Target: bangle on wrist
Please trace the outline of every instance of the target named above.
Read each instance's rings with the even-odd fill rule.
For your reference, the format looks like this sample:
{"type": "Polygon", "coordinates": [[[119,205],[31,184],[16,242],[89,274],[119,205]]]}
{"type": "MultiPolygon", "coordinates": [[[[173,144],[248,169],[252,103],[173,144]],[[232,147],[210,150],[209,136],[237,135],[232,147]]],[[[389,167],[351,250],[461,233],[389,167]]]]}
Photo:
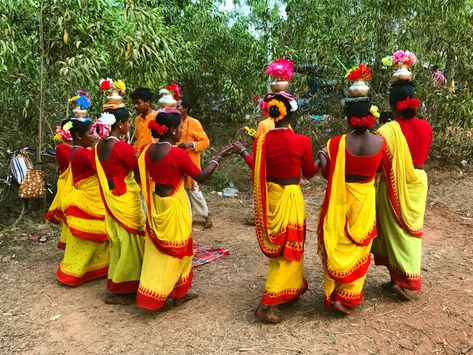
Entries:
{"type": "Polygon", "coordinates": [[[216,164],[218,166],[219,166],[219,162],[213,159],[209,162],[212,162],[216,164]]]}
{"type": "Polygon", "coordinates": [[[243,152],[247,151],[248,150],[244,147],[240,149],[239,153],[241,156],[243,152]]]}

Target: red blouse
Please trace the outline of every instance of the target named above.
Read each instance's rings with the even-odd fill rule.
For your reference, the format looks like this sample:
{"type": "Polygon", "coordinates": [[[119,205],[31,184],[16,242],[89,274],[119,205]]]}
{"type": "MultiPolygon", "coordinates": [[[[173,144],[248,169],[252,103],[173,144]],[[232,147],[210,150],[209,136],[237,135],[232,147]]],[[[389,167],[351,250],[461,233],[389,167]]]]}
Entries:
{"type": "Polygon", "coordinates": [[[167,154],[159,162],[152,162],[149,157],[149,150],[146,154],[146,166],[150,174],[153,181],[158,184],[170,186],[176,188],[181,181],[184,175],[187,175],[194,179],[200,172],[200,169],[193,163],[186,150],[175,147],[171,147],[167,154]]]}
{"type": "Polygon", "coordinates": [[[346,160],[345,165],[345,175],[357,175],[369,177],[371,178],[375,176],[379,169],[382,158],[386,148],[386,141],[384,141],[382,148],[376,153],[372,155],[364,156],[359,156],[351,154],[347,148],[345,150],[345,156],[346,160]]]}
{"type": "Polygon", "coordinates": [[[414,166],[422,166],[427,158],[431,147],[433,136],[431,125],[425,120],[420,119],[416,117],[410,119],[398,118],[396,120],[399,124],[408,144],[414,166]]]}
{"type": "MultiPolygon", "coordinates": [[[[117,141],[113,146],[109,158],[105,161],[101,163],[108,181],[112,181],[114,186],[112,193],[116,195],[121,195],[126,192],[126,188],[125,179],[130,171],[138,172],[138,160],[135,155],[135,150],[131,145],[125,142],[117,141]]],[[[95,156],[94,159],[94,168],[95,166],[95,156]]]]}
{"type": "Polygon", "coordinates": [[[60,143],[60,144],[56,146],[55,153],[56,160],[61,174],[67,169],[69,165],[72,146],[64,143],[60,143]]]}
{"type": "Polygon", "coordinates": [[[90,159],[90,155],[92,154],[92,150],[87,148],[79,147],[74,147],[74,150],[72,154],[71,165],[72,172],[73,178],[73,183],[75,184],[86,178],[93,176],[95,172],[90,159]]]}
{"type": "MultiPolygon", "coordinates": [[[[318,167],[314,163],[313,157],[312,144],[310,138],[304,135],[297,134],[288,128],[277,128],[270,131],[266,134],[266,173],[267,177],[282,178],[300,177],[301,169],[304,177],[309,178],[313,177],[317,173],[318,167]]],[[[245,159],[248,165],[253,169],[254,161],[254,157],[256,150],[256,139],[253,145],[253,156],[247,155],[245,159]]]]}

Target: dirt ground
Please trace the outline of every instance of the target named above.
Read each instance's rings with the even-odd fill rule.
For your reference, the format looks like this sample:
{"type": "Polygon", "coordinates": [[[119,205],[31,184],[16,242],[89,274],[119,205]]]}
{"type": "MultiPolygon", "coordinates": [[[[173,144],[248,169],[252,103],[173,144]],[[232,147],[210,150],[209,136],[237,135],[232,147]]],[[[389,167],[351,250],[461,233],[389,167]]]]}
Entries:
{"type": "Polygon", "coordinates": [[[321,263],[316,254],[316,234],[317,212],[321,202],[325,184],[317,177],[304,190],[308,211],[308,233],[305,261],[305,270],[310,289],[299,302],[283,311],[285,321],[278,325],[265,325],[254,320],[253,313],[262,293],[268,262],[258,249],[253,227],[245,225],[245,218],[250,215],[250,194],[240,194],[240,198],[230,199],[207,193],[210,207],[215,217],[215,228],[205,232],[198,218],[194,225],[194,237],[197,242],[230,249],[230,256],[196,269],[193,290],[201,297],[181,307],[160,312],[148,312],[132,306],[113,306],[103,304],[105,280],[92,281],[78,288],[63,287],[56,282],[54,274],[63,253],[55,247],[58,231],[53,227],[31,223],[13,233],[0,234],[1,295],[0,300],[0,353],[58,354],[150,353],[175,354],[199,353],[282,354],[445,354],[473,354],[473,249],[471,241],[473,228],[473,174],[453,169],[430,172],[430,189],[426,216],[422,271],[424,288],[413,301],[402,303],[381,289],[380,284],[388,280],[387,269],[371,265],[365,285],[365,300],[350,317],[341,317],[323,308],[322,273],[321,263]],[[47,232],[50,238],[44,244],[30,238],[47,232]]]}

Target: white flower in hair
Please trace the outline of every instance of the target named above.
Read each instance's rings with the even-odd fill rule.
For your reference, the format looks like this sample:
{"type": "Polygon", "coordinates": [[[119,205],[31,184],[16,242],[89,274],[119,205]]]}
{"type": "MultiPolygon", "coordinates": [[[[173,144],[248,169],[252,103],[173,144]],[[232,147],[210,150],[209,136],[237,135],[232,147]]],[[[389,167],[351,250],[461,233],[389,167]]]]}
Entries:
{"type": "Polygon", "coordinates": [[[116,119],[115,115],[112,114],[107,112],[103,112],[99,119],[101,123],[111,127],[116,121],[116,119]]]}
{"type": "Polygon", "coordinates": [[[294,99],[295,100],[291,100],[289,101],[291,108],[291,112],[293,112],[297,111],[298,107],[297,101],[294,99]]]}

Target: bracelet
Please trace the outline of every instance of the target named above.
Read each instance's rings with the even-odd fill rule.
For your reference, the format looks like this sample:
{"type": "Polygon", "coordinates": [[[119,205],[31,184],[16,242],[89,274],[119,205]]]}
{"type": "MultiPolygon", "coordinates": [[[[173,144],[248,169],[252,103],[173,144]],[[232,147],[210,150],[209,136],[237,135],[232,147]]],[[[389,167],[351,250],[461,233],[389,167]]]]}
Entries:
{"type": "Polygon", "coordinates": [[[240,155],[245,151],[247,151],[247,148],[244,147],[240,149],[239,153],[240,155]]]}
{"type": "Polygon", "coordinates": [[[210,162],[214,162],[217,166],[219,166],[219,162],[213,159],[211,160],[210,161],[210,162]]]}
{"type": "Polygon", "coordinates": [[[327,153],[323,150],[319,150],[317,154],[317,155],[322,154],[325,158],[329,158],[328,157],[327,153]]]}

